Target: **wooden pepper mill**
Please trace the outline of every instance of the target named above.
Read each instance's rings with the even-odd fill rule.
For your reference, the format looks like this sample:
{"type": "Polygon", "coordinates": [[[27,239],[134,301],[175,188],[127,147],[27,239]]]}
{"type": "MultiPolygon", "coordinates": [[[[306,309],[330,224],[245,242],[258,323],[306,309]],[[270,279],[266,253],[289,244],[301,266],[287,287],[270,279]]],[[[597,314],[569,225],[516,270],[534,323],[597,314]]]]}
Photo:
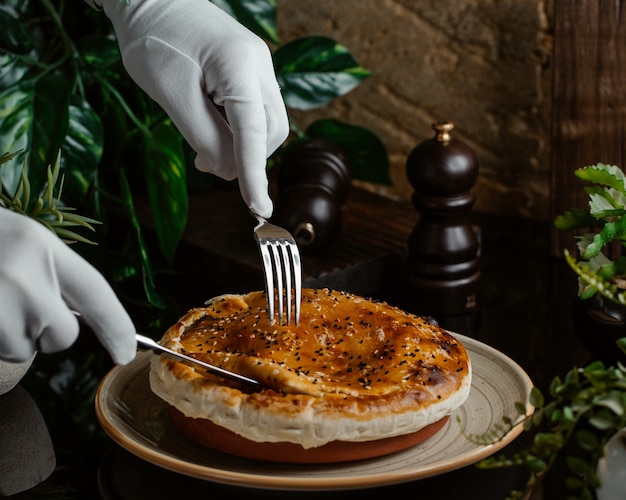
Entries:
{"type": "Polygon", "coordinates": [[[329,247],[339,234],[341,226],[341,207],[347,198],[351,182],[350,170],[346,159],[341,150],[332,144],[318,139],[304,139],[289,147],[279,163],[277,177],[279,195],[276,201],[274,214],[272,221],[288,230],[294,237],[302,253],[308,255],[319,253],[329,247]]]}
{"type": "Polygon", "coordinates": [[[479,262],[480,246],[478,232],[470,220],[470,214],[475,198],[471,190],[478,176],[478,161],[473,151],[462,142],[451,137],[450,133],[454,127],[452,123],[443,121],[433,124],[436,136],[419,144],[409,154],[406,165],[407,178],[414,189],[412,201],[420,216],[408,242],[409,301],[408,308],[414,313],[433,317],[442,327],[464,334],[471,334],[476,327],[480,270],[479,262]]]}

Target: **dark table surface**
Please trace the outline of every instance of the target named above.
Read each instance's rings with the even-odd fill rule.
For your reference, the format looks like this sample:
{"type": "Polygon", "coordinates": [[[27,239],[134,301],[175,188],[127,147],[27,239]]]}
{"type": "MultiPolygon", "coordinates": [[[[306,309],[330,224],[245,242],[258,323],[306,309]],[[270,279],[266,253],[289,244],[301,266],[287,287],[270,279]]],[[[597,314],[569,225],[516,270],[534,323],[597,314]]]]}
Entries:
{"type": "MultiPolygon", "coordinates": [[[[105,435],[94,417],[93,396],[97,384],[111,366],[97,343],[89,335],[81,335],[76,345],[62,353],[37,357],[33,368],[17,389],[20,398],[33,401],[40,412],[54,447],[57,467],[50,477],[39,479],[42,483],[15,497],[136,499],[141,498],[380,498],[393,495],[403,498],[472,499],[504,498],[510,489],[521,486],[525,480],[524,472],[513,469],[485,471],[470,466],[438,476],[417,481],[362,490],[304,492],[259,490],[218,484],[185,476],[160,468],[130,454],[105,435]]],[[[521,365],[538,387],[545,388],[552,378],[588,361],[590,357],[573,333],[570,317],[576,279],[563,260],[549,257],[549,228],[548,223],[474,214],[473,219],[482,232],[480,297],[477,321],[469,333],[475,338],[501,351],[521,365]]],[[[347,204],[342,235],[334,247],[322,257],[305,257],[305,283],[309,286],[335,286],[397,303],[410,291],[403,288],[404,243],[417,218],[410,205],[392,202],[368,194],[356,193],[347,204]],[[376,225],[381,218],[390,223],[376,225]]],[[[234,220],[218,216],[192,219],[179,254],[180,283],[168,284],[180,302],[172,317],[187,308],[196,306],[209,295],[263,287],[251,234],[252,220],[245,220],[245,209],[229,214],[234,220]]],[[[192,213],[211,213],[205,203],[225,203],[216,197],[212,202],[192,198],[192,213]]],[[[32,449],[15,452],[23,454],[43,454],[46,448],[35,444],[32,449]]],[[[549,494],[534,492],[534,498],[560,498],[552,489],[549,494]]],[[[17,396],[10,393],[0,398],[0,406],[11,404],[8,398],[17,396]]],[[[517,446],[525,439],[523,435],[510,446],[517,446]]],[[[37,462],[25,455],[24,464],[37,462]]]]}

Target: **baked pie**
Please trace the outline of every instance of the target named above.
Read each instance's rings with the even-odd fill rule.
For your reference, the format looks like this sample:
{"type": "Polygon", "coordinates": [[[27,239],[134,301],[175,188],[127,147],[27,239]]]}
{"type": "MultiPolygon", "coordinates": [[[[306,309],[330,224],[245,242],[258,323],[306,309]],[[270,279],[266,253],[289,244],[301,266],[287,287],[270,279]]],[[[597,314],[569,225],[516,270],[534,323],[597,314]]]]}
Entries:
{"type": "Polygon", "coordinates": [[[336,462],[373,457],[407,448],[429,437],[442,427],[451,413],[463,404],[470,392],[471,368],[468,352],[453,335],[424,318],[407,313],[393,306],[344,292],[321,289],[304,289],[299,325],[270,325],[264,292],[215,297],[205,307],[191,310],[166,332],[161,341],[164,346],[258,380],[267,385],[267,389],[256,391],[205,372],[198,368],[164,357],[152,357],[149,383],[153,392],[171,406],[172,422],[188,437],[212,449],[253,459],[306,463],[336,462]]]}

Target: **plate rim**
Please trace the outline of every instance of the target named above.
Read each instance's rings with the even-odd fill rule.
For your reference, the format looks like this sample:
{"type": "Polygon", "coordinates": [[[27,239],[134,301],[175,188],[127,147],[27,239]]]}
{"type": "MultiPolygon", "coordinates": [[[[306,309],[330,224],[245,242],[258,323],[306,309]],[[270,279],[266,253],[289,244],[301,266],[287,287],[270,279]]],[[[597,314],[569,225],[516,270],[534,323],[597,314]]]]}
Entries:
{"type": "MultiPolygon", "coordinates": [[[[285,477],[260,473],[254,474],[198,464],[148,446],[119,429],[107,416],[105,411],[107,390],[112,380],[119,376],[119,372],[127,370],[134,364],[146,363],[145,369],[149,369],[150,352],[142,352],[129,364],[112,368],[99,383],[95,399],[95,409],[98,420],[105,431],[116,443],[141,459],[168,470],[198,479],[243,487],[274,490],[305,490],[310,491],[358,489],[402,483],[434,476],[473,464],[499,451],[518,437],[523,432],[523,422],[519,422],[498,442],[487,445],[479,445],[472,451],[430,464],[419,469],[407,469],[369,473],[365,475],[321,477],[285,477]]],[[[532,380],[522,367],[507,355],[491,346],[476,339],[459,334],[451,334],[465,346],[471,355],[472,351],[483,352],[491,358],[498,358],[516,375],[528,393],[533,386],[532,380]]],[[[452,425],[454,412],[446,426],[452,425]]],[[[528,412],[533,410],[529,403],[526,404],[528,412]]],[[[473,372],[472,385],[476,383],[475,376],[473,372]]],[[[299,465],[305,471],[307,464],[299,465]]],[[[135,432],[130,425],[124,424],[135,432]]]]}

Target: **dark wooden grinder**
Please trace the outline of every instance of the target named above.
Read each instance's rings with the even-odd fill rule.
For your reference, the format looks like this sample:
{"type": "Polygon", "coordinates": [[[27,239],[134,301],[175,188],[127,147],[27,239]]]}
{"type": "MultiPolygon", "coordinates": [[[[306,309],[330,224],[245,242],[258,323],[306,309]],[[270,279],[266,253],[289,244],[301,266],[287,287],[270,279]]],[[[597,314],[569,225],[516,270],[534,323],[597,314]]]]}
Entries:
{"type": "Polygon", "coordinates": [[[473,151],[464,143],[451,137],[450,133],[454,127],[451,122],[434,123],[435,137],[417,145],[408,156],[406,166],[407,177],[414,190],[412,201],[419,214],[419,219],[408,240],[408,308],[414,313],[433,317],[442,327],[464,334],[472,334],[476,327],[480,274],[480,253],[479,230],[471,223],[470,214],[475,199],[472,189],[478,175],[478,161],[473,151]]]}

